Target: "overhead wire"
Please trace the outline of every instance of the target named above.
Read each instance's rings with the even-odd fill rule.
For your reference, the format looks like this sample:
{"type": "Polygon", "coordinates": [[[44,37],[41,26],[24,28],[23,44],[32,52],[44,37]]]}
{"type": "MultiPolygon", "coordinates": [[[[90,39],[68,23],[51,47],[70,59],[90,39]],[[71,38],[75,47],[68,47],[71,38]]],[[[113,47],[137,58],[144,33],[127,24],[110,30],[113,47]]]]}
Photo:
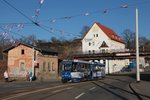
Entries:
{"type": "Polygon", "coordinates": [[[35,26],[39,27],[44,30],[48,32],[50,32],[48,30],[43,27],[41,27],[39,23],[37,21],[33,21],[32,19],[27,16],[22,12],[11,4],[5,0],[3,0],[5,3],[15,10],[27,19],[32,22],[35,26]]]}
{"type": "Polygon", "coordinates": [[[5,3],[15,10],[27,19],[32,22],[33,22],[33,20],[27,16],[15,7],[11,4],[5,0],[3,0],[5,3]]]}
{"type": "Polygon", "coordinates": [[[52,31],[58,32],[64,34],[62,33],[67,33],[69,35],[75,36],[75,33],[68,32],[58,29],[50,27],[49,27],[45,25],[39,24],[42,26],[51,30],[48,30],[52,33],[55,33],[52,31]]]}
{"type": "MultiPolygon", "coordinates": [[[[27,37],[23,35],[20,34],[13,31],[11,31],[3,28],[0,26],[0,30],[4,31],[4,32],[7,32],[8,35],[11,36],[11,39],[13,39],[14,42],[13,43],[10,42],[8,45],[10,45],[10,43],[11,43],[13,46],[20,42],[20,41],[18,41],[17,40],[13,38],[13,36],[11,36],[9,33],[13,33],[13,34],[16,34],[18,36],[18,35],[23,38],[26,39],[27,37]],[[14,43],[15,42],[15,43],[14,43]]],[[[32,40],[29,39],[28,41],[34,42],[32,40]]],[[[12,41],[10,39],[7,39],[7,40],[12,41]]],[[[23,41],[21,41],[22,43],[23,41]]],[[[5,39],[6,40],[6,39],[5,39]]]]}
{"type": "Polygon", "coordinates": [[[40,4],[38,9],[35,10],[39,10],[38,13],[38,15],[36,17],[35,22],[39,21],[38,20],[39,14],[40,16],[40,12],[42,5],[43,4],[40,4]]]}
{"type": "Polygon", "coordinates": [[[146,1],[142,2],[134,4],[122,5],[118,7],[103,9],[104,10],[99,10],[88,12],[83,13],[69,16],[65,16],[56,18],[52,18],[49,20],[41,20],[41,22],[44,21],[42,22],[46,21],[50,21],[48,22],[53,23],[59,20],[67,20],[78,17],[84,16],[88,16],[94,14],[100,13],[104,14],[108,12],[108,11],[117,10],[123,8],[132,8],[137,6],[138,5],[143,5],[149,3],[150,3],[150,1],[146,1]]]}
{"type": "MultiPolygon", "coordinates": [[[[33,24],[46,31],[50,33],[52,33],[54,32],[52,32],[48,29],[46,28],[48,27],[42,26],[37,22],[38,16],[37,17],[35,21],[34,21],[30,18],[27,16],[22,12],[15,7],[11,4],[5,0],[3,0],[4,2],[14,9],[19,13],[33,23],[27,23],[25,24],[30,24],[34,23],[33,24]]],[[[39,10],[41,8],[41,4],[40,3],[40,7],[39,10]]],[[[13,24],[15,23],[10,23],[13,24]]],[[[66,31],[61,31],[64,32],[66,31]]],[[[59,32],[61,32],[60,30],[59,32]]],[[[75,17],[75,16],[74,15],[74,17],[75,17]]],[[[54,35],[55,34],[53,34],[53,35],[54,35]]]]}
{"type": "Polygon", "coordinates": [[[10,32],[14,34],[16,34],[24,38],[26,38],[26,36],[20,34],[9,30],[5,29],[0,26],[0,29],[5,32],[9,32],[8,33],[10,32]]]}
{"type": "MultiPolygon", "coordinates": [[[[111,10],[115,10],[123,8],[127,8],[131,7],[130,8],[138,6],[136,5],[141,5],[145,4],[150,3],[150,1],[144,1],[146,2],[142,2],[134,4],[122,5],[118,7],[112,8],[108,8],[103,10],[99,10],[90,12],[83,13],[75,15],[61,17],[57,18],[53,18],[50,20],[42,20],[44,21],[41,20],[40,22],[46,21],[50,21],[48,22],[53,23],[57,21],[58,20],[70,20],[70,19],[82,16],[88,16],[93,14],[100,13],[100,12],[104,14],[111,10]]],[[[55,28],[50,28],[37,22],[38,20],[38,15],[35,20],[35,21],[30,18],[27,16],[22,12],[11,4],[5,0],[3,0],[5,3],[14,9],[23,16],[30,21],[32,22],[30,23],[26,23],[29,24],[33,24],[42,29],[50,33],[54,33],[49,30],[49,29],[53,29],[55,28]]],[[[68,33],[70,32],[66,32],[61,30],[55,29],[56,31],[61,32],[68,33]]],[[[41,5],[38,7],[41,8],[41,5]]]]}

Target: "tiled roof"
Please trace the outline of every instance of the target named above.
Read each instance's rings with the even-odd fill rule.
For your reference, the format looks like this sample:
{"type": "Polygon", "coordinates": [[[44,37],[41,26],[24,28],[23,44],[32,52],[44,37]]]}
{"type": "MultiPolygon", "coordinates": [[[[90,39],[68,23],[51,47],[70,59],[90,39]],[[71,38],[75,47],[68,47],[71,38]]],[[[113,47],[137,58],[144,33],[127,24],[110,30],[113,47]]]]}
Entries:
{"type": "Polygon", "coordinates": [[[124,43],[122,39],[111,29],[97,22],[96,23],[103,32],[112,40],[119,42],[124,43]]]}
{"type": "Polygon", "coordinates": [[[48,48],[49,49],[45,48],[40,47],[42,48],[40,48],[29,44],[23,43],[21,43],[21,42],[13,46],[9,47],[2,51],[5,53],[6,53],[10,50],[20,45],[22,45],[26,46],[30,48],[34,48],[34,49],[39,51],[43,54],[57,54],[55,55],[59,54],[53,50],[52,50],[48,48]]]}

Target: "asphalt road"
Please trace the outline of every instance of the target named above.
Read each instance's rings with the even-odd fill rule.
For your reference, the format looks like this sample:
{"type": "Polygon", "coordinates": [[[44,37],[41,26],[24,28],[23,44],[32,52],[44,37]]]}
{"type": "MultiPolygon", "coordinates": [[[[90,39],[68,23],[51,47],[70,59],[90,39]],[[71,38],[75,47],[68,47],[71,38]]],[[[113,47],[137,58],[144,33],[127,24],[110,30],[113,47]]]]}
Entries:
{"type": "MultiPolygon", "coordinates": [[[[13,86],[12,83],[7,83],[10,84],[10,88],[7,90],[3,87],[3,92],[1,91],[0,94],[0,99],[3,100],[46,100],[142,100],[131,88],[130,86],[131,82],[136,81],[133,78],[125,76],[108,76],[103,80],[91,81],[76,83],[71,83],[63,84],[60,82],[45,82],[37,83],[39,82],[26,83],[22,83],[23,85],[20,84],[17,88],[17,85],[15,88],[15,82],[13,86]]],[[[1,88],[0,86],[0,91],[1,89],[2,90],[1,88]]]]}

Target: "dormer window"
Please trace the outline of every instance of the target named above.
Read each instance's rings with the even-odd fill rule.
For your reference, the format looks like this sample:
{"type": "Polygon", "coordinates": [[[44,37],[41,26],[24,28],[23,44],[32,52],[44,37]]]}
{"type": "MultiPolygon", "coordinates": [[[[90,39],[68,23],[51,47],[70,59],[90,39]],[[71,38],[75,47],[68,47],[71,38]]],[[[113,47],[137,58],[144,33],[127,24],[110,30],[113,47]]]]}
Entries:
{"type": "Polygon", "coordinates": [[[22,55],[24,55],[24,49],[22,49],[21,52],[22,55]]]}
{"type": "Polygon", "coordinates": [[[114,38],[114,35],[112,35],[112,38],[114,38]]]}
{"type": "Polygon", "coordinates": [[[115,37],[117,39],[118,39],[116,35],[115,37]]]}

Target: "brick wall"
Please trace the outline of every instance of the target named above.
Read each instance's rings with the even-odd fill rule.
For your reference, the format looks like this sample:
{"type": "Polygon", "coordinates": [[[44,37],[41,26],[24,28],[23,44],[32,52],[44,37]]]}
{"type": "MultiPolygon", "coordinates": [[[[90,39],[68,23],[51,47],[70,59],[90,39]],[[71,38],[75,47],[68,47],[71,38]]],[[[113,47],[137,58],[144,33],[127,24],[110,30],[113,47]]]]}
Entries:
{"type": "Polygon", "coordinates": [[[35,71],[37,72],[35,73],[40,72],[40,78],[43,79],[54,79],[58,78],[58,57],[56,56],[38,56],[38,58],[39,68],[35,71]]]}
{"type": "Polygon", "coordinates": [[[21,77],[25,77],[27,72],[31,71],[32,65],[32,48],[26,47],[28,46],[20,45],[12,49],[8,52],[8,70],[11,78],[12,77],[19,77],[17,76],[21,77]],[[21,69],[20,66],[24,66],[25,67],[21,69]]]}

